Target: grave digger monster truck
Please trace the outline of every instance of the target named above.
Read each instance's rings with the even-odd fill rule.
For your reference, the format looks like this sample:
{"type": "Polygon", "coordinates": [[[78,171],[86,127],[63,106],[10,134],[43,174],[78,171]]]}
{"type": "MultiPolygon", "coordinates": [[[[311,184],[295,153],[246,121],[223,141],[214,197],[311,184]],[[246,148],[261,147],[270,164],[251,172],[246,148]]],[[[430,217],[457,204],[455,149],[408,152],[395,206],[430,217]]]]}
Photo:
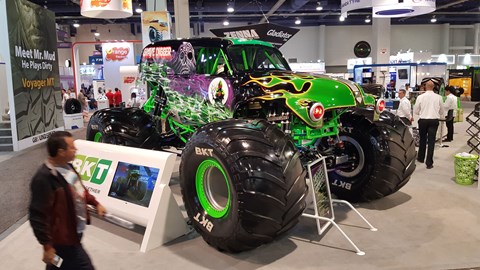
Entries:
{"type": "Polygon", "coordinates": [[[352,82],[323,76],[292,72],[288,64],[279,51],[266,42],[216,38],[160,41],[144,48],[140,67],[142,79],[148,83],[152,95],[143,108],[107,109],[96,112],[90,120],[87,131],[87,140],[158,150],[173,146],[181,150],[180,182],[185,208],[195,228],[209,244],[220,250],[235,252],[251,249],[270,241],[296,224],[304,208],[307,190],[304,165],[322,155],[327,157],[331,189],[339,197],[353,201],[365,201],[377,199],[395,192],[407,183],[415,168],[415,150],[411,134],[398,118],[387,112],[381,113],[374,122],[375,111],[382,112],[384,105],[382,100],[377,101],[352,82]]]}

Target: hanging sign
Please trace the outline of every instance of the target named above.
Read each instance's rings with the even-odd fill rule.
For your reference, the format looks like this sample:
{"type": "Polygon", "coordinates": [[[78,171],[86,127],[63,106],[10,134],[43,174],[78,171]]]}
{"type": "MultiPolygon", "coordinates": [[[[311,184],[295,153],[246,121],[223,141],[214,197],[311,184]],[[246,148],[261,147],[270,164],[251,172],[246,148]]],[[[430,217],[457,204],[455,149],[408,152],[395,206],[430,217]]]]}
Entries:
{"type": "Polygon", "coordinates": [[[430,13],[436,10],[436,5],[435,0],[401,0],[403,1],[395,0],[341,0],[341,12],[343,17],[347,17],[347,13],[350,11],[359,9],[372,8],[372,17],[381,18],[389,18],[402,17],[415,16],[430,13]]]}
{"type": "Polygon", "coordinates": [[[111,19],[116,18],[125,18],[129,17],[133,15],[132,4],[132,0],[80,0],[81,14],[82,16],[94,18],[107,18],[111,19]]]}
{"type": "Polygon", "coordinates": [[[435,0],[404,0],[399,3],[401,1],[395,0],[372,0],[373,7],[372,16],[378,18],[391,18],[404,17],[415,16],[430,13],[436,10],[436,4],[435,0]]]}
{"type": "Polygon", "coordinates": [[[141,16],[142,28],[142,43],[144,47],[152,43],[163,40],[171,39],[172,36],[171,31],[171,17],[169,13],[165,11],[154,11],[150,12],[142,12],[141,16]]]}

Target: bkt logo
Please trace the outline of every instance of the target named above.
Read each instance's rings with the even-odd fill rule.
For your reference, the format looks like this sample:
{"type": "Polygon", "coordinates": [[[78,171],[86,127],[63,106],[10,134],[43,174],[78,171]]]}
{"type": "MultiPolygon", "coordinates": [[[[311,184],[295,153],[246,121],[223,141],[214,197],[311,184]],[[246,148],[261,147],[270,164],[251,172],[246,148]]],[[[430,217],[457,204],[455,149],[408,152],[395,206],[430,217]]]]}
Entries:
{"type": "Polygon", "coordinates": [[[107,175],[109,168],[111,167],[112,161],[98,158],[94,157],[89,157],[82,155],[76,155],[76,157],[72,164],[77,171],[81,176],[82,181],[89,181],[95,184],[99,184],[99,185],[103,183],[107,175]]]}

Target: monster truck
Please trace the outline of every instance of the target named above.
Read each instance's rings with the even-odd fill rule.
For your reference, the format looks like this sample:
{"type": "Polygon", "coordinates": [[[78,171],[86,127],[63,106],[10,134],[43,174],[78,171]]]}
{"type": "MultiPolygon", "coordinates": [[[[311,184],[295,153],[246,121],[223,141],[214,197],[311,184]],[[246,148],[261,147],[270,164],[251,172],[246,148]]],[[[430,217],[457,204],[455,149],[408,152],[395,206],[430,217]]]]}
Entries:
{"type": "Polygon", "coordinates": [[[353,201],[367,201],[380,198],[395,192],[407,183],[415,168],[415,150],[410,132],[396,116],[384,111],[384,102],[364,93],[361,87],[349,81],[330,78],[326,76],[292,72],[282,54],[269,43],[237,39],[207,38],[197,39],[160,41],[145,47],[142,53],[140,68],[142,79],[147,82],[151,95],[143,108],[109,109],[98,111],[91,117],[87,130],[87,140],[158,150],[173,148],[181,149],[180,186],[186,210],[195,228],[209,244],[220,250],[235,252],[251,249],[268,242],[295,225],[305,207],[305,199],[307,191],[305,165],[322,156],[326,157],[333,192],[339,197],[353,201]]]}

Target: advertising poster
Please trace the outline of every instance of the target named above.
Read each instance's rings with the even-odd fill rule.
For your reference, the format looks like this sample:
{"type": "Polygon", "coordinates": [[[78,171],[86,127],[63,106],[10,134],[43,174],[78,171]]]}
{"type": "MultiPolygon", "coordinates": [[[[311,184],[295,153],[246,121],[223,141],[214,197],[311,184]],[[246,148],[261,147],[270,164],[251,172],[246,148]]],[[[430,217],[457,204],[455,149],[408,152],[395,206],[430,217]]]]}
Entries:
{"type": "Polygon", "coordinates": [[[142,12],[141,16],[142,28],[142,43],[143,47],[155,42],[163,40],[171,39],[172,36],[171,31],[171,17],[169,13],[165,11],[154,11],[150,12],[142,12]]]}
{"type": "Polygon", "coordinates": [[[12,0],[6,5],[10,56],[13,90],[13,107],[15,114],[15,122],[11,124],[16,126],[16,130],[19,149],[23,149],[48,138],[48,134],[53,131],[63,129],[63,124],[57,50],[57,36],[55,22],[55,14],[42,7],[25,0],[12,0]]]}
{"type": "Polygon", "coordinates": [[[120,66],[130,66],[135,65],[134,52],[133,43],[122,42],[124,43],[106,43],[102,45],[103,59],[104,67],[103,72],[105,83],[105,88],[114,90],[114,88],[119,88],[123,93],[124,89],[120,89],[123,83],[123,79],[120,73],[120,66]]]}

